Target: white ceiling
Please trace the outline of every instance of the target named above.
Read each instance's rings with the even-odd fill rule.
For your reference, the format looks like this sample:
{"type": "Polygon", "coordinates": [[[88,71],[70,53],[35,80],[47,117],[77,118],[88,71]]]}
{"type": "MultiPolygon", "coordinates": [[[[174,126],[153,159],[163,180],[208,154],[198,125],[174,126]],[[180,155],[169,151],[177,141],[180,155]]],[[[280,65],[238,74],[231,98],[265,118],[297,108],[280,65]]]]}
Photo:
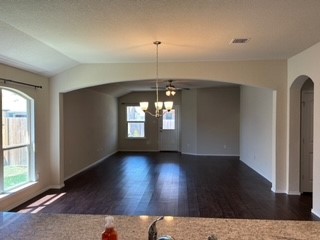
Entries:
{"type": "Polygon", "coordinates": [[[196,61],[221,60],[286,59],[302,51],[320,41],[320,0],[179,0],[173,1],[156,0],[77,0],[29,0],[25,1],[1,0],[0,9],[0,62],[47,76],[53,76],[67,69],[82,63],[136,62],[152,62],[155,58],[155,48],[152,42],[158,39],[164,43],[159,46],[159,61],[196,61]],[[246,45],[230,45],[229,42],[234,38],[251,38],[246,45]]]}

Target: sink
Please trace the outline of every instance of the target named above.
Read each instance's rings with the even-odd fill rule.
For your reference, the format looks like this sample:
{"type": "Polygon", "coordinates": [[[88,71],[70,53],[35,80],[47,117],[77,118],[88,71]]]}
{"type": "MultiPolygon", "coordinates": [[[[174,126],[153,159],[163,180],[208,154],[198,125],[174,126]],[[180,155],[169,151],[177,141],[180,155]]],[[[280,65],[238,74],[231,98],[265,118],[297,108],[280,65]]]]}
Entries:
{"type": "Polygon", "coordinates": [[[218,238],[214,235],[210,235],[208,238],[208,240],[218,240],[218,238]]]}

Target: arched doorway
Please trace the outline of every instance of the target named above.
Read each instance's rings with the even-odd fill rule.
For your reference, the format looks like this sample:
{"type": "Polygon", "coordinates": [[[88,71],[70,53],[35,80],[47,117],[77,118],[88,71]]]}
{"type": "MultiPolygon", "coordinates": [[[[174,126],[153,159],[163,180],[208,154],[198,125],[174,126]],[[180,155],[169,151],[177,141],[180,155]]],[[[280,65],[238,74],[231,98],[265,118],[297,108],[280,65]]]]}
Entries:
{"type": "Polygon", "coordinates": [[[301,90],[301,130],[300,147],[301,151],[300,158],[300,193],[307,192],[312,192],[313,174],[313,126],[314,104],[314,85],[311,79],[307,79],[304,83],[301,90]]]}
{"type": "Polygon", "coordinates": [[[303,94],[303,92],[307,93],[311,93],[313,88],[313,81],[308,76],[302,75],[297,78],[292,84],[290,88],[289,111],[289,143],[288,164],[289,168],[288,177],[288,194],[295,194],[299,195],[303,192],[307,192],[312,191],[312,182],[310,187],[307,189],[301,188],[302,182],[301,184],[302,175],[304,175],[303,178],[308,178],[312,180],[312,166],[313,158],[312,154],[313,148],[313,143],[311,148],[312,150],[307,153],[307,151],[302,149],[303,143],[305,136],[304,136],[306,132],[311,133],[313,138],[313,116],[303,120],[302,115],[313,114],[313,104],[311,108],[308,104],[308,113],[303,110],[304,101],[301,96],[306,95],[313,100],[313,94],[311,98],[310,94],[303,94]],[[303,154],[308,155],[309,163],[301,158],[303,154]],[[304,121],[310,121],[303,124],[306,126],[302,128],[302,120],[304,121]],[[309,176],[302,174],[302,170],[305,172],[308,172],[309,176]],[[302,162],[304,164],[302,169],[302,162]],[[312,108],[312,113],[310,111],[312,108]],[[309,125],[312,124],[312,127],[309,125]]]}

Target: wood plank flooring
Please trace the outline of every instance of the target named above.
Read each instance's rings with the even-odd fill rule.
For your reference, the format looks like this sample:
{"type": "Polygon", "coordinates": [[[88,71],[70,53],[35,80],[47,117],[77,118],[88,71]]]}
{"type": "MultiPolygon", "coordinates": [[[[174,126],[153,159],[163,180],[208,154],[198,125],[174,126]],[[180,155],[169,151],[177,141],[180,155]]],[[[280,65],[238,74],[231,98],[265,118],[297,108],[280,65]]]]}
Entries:
{"type": "Polygon", "coordinates": [[[296,196],[289,196],[285,194],[276,194],[271,191],[271,184],[265,179],[244,164],[236,157],[213,157],[184,155],[173,152],[162,152],[158,153],[117,153],[94,167],[66,181],[63,190],[50,190],[18,207],[12,211],[31,212],[89,214],[134,215],[161,215],[199,217],[232,218],[265,219],[301,220],[320,220],[311,213],[312,198],[311,194],[296,196]]]}

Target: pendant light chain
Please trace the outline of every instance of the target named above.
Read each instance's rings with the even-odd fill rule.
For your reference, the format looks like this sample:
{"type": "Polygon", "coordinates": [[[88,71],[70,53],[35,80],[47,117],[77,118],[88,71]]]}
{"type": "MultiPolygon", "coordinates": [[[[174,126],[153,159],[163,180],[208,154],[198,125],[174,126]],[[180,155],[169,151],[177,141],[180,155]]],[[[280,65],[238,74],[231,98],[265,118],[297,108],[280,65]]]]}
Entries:
{"type": "MultiPolygon", "coordinates": [[[[159,64],[158,49],[158,45],[162,43],[160,41],[157,41],[153,43],[156,44],[156,101],[158,105],[159,99],[159,95],[158,91],[159,83],[159,79],[158,72],[159,64]]],[[[158,106],[156,109],[158,113],[158,106]]]]}

